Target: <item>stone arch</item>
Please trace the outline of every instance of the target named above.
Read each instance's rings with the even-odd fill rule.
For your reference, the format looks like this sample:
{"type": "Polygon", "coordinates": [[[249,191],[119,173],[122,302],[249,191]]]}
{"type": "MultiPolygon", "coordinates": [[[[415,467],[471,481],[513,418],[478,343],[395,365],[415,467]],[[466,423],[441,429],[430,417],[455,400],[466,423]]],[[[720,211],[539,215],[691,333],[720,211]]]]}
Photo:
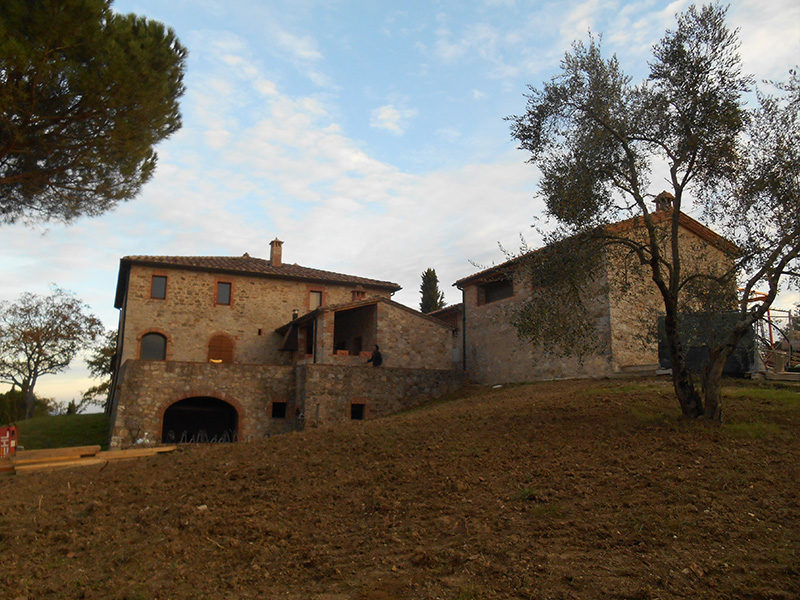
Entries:
{"type": "Polygon", "coordinates": [[[233,363],[234,351],[235,343],[232,337],[224,333],[216,333],[209,338],[208,347],[208,361],[212,362],[233,363]]]}
{"type": "Polygon", "coordinates": [[[238,404],[221,399],[215,396],[203,395],[192,395],[166,405],[162,410],[160,416],[162,443],[219,442],[230,442],[237,441],[239,436],[241,410],[238,404]]]}

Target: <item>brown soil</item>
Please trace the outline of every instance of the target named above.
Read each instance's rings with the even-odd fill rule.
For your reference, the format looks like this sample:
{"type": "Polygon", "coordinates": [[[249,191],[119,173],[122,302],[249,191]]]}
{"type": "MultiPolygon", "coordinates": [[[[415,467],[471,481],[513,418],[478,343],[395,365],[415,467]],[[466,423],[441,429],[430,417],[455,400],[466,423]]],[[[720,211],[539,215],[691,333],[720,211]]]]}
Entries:
{"type": "Polygon", "coordinates": [[[739,424],[717,427],[680,421],[676,404],[665,381],[551,382],[496,390],[474,387],[463,398],[389,418],[275,437],[256,443],[194,448],[138,461],[0,478],[0,586],[4,598],[192,599],[275,598],[329,600],[527,598],[545,599],[800,598],[800,406],[793,392],[781,396],[746,387],[725,405],[728,419],[739,424]]]}

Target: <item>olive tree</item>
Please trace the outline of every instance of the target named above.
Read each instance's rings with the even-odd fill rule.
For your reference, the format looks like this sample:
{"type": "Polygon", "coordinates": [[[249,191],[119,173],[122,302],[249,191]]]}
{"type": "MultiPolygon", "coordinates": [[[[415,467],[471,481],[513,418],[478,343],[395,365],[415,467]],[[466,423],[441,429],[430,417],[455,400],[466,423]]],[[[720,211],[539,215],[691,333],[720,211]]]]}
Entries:
{"type": "MultiPolygon", "coordinates": [[[[726,27],[726,8],[714,5],[691,7],[677,17],[677,25],[654,46],[647,79],[636,83],[623,72],[616,57],[604,58],[600,39],[591,35],[587,43],[575,42],[562,61],[560,72],[540,89],[531,87],[524,114],[510,117],[512,134],[541,172],[539,188],[548,215],[559,225],[548,241],[576,245],[593,245],[602,251],[568,253],[551,275],[564,285],[574,276],[591,277],[593,264],[603,259],[611,249],[634,259],[657,289],[663,304],[666,337],[672,360],[672,382],[684,416],[721,419],[720,379],[724,362],[752,324],[766,313],[785,279],[797,277],[800,246],[798,88],[796,73],[772,94],[759,93],[755,108],[745,103],[754,81],[742,72],[737,32],[726,27]],[[736,246],[731,269],[688,269],[691,251],[681,246],[679,233],[682,210],[693,203],[736,246]],[[687,367],[682,339],[685,327],[684,313],[692,306],[716,311],[736,307],[736,321],[713,348],[698,382],[687,367]],[[612,224],[634,218],[641,231],[641,236],[620,235],[612,224]],[[664,184],[669,191],[670,205],[657,210],[651,202],[664,184]],[[750,302],[750,292],[765,286],[768,291],[759,302],[750,302]],[[660,167],[666,171],[665,182],[651,180],[660,167]],[[738,285],[743,290],[736,305],[730,300],[738,285]]],[[[516,322],[521,335],[541,342],[559,333],[526,320],[525,314],[557,313],[565,305],[556,294],[536,294],[516,322]]],[[[584,305],[573,296],[569,309],[580,312],[584,305]]],[[[544,261],[534,261],[533,271],[547,268],[544,261]]]]}

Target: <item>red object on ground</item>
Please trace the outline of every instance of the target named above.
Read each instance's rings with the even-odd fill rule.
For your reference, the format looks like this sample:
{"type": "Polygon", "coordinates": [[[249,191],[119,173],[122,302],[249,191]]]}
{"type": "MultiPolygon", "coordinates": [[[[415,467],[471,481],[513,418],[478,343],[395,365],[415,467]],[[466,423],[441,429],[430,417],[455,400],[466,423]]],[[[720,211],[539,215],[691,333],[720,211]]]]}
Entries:
{"type": "Polygon", "coordinates": [[[16,426],[4,426],[0,428],[0,458],[6,458],[15,455],[17,444],[17,431],[16,426]]]}

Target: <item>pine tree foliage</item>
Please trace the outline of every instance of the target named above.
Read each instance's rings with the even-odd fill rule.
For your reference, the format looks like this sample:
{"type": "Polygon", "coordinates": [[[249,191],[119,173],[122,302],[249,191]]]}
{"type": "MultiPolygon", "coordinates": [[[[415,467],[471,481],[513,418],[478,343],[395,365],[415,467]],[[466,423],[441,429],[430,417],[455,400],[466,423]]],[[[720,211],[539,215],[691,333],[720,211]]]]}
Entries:
{"type": "Polygon", "coordinates": [[[438,285],[438,278],[434,269],[428,268],[422,273],[420,290],[421,296],[420,307],[420,311],[426,314],[445,307],[443,292],[440,291],[438,285]]]}
{"type": "Polygon", "coordinates": [[[114,14],[110,0],[3,0],[0,4],[0,222],[68,221],[82,215],[98,215],[135,196],[152,175],[158,159],[153,147],[182,126],[177,99],[184,93],[183,80],[186,52],[172,31],[158,22],[133,15],[114,14]]]}

